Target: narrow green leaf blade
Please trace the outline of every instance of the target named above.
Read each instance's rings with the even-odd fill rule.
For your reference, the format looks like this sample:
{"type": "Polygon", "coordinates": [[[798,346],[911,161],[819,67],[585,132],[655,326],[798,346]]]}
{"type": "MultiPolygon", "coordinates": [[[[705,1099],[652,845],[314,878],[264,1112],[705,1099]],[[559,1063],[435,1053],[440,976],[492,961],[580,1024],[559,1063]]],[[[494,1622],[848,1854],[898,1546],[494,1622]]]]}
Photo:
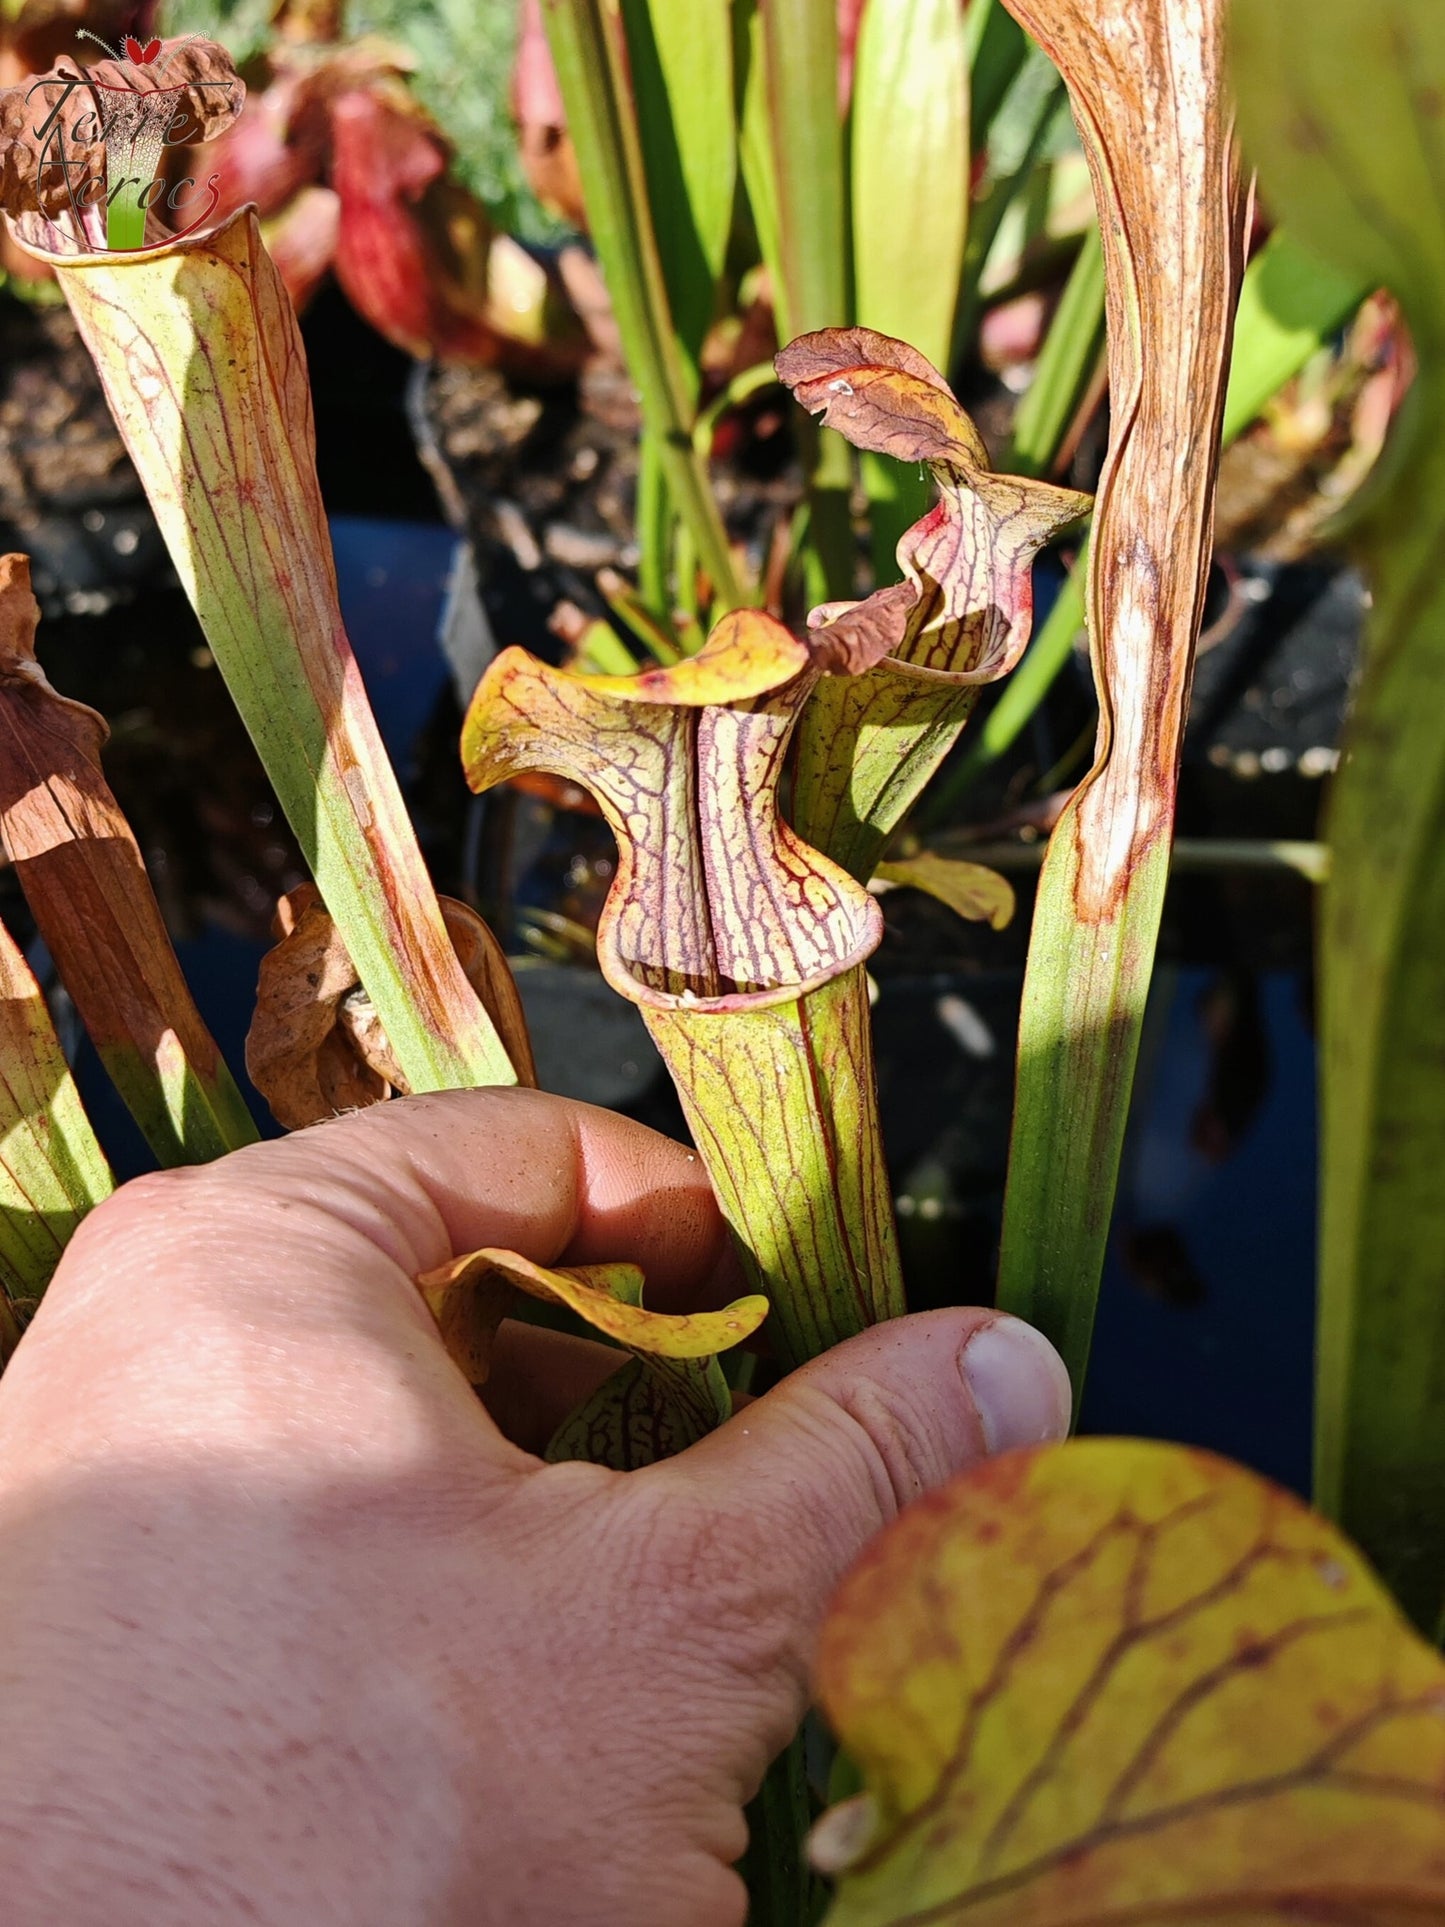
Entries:
{"type": "Polygon", "coordinates": [[[1066,432],[1093,379],[1104,350],[1105,282],[1103,247],[1097,229],[1089,229],[1053,317],[1029,387],[1019,405],[1006,453],[1001,458],[1001,466],[1019,474],[1042,476],[1050,472],[1066,432]]]}
{"type": "Polygon", "coordinates": [[[762,1787],[747,1809],[748,1847],[740,1866],[749,1891],[748,1927],[813,1927],[823,1916],[827,1901],[826,1888],[808,1864],[804,1843],[813,1818],[804,1734],[800,1731],[769,1768],[762,1787]]]}
{"type": "Polygon", "coordinates": [[[314,435],[305,358],[294,314],[249,207],[209,232],[142,254],[51,257],[184,586],[263,763],[414,1091],[516,1081],[500,1039],[459,966],[341,620],[332,556],[314,463],[314,435]]]}
{"type": "Polygon", "coordinates": [[[734,66],[739,118],[739,165],[759,250],[771,280],[776,331],[780,340],[787,340],[793,332],[787,306],[787,291],[782,265],[777,182],[774,169],[766,78],[766,48],[759,0],[738,0],[735,11],[734,66]]]}
{"type": "Polygon", "coordinates": [[[998,1295],[999,1305],[1028,1318],[1054,1339],[1081,1390],[1169,862],[1181,742],[1211,546],[1215,470],[1233,316],[1242,266],[1244,213],[1223,89],[1224,0],[1181,9],[1161,0],[1010,0],[1010,8],[1064,72],[1092,172],[1109,283],[1111,443],[1097,498],[1087,598],[1101,721],[1095,765],[1071,799],[1050,842],[1037,897],[1025,985],[998,1295]]]}
{"type": "MultiPolygon", "coordinates": [[[[851,119],[851,200],[856,320],[862,325],[907,340],[940,369],[947,366],[966,239],[970,190],[968,59],[965,12],[955,0],[869,0],[858,32],[851,119]]],[[[894,552],[899,540],[926,509],[930,491],[926,471],[868,455],[861,462],[873,533],[875,582],[897,580],[894,552]]]]}
{"type": "Polygon", "coordinates": [[[666,0],[621,0],[647,191],[666,288],[694,399],[697,389],[699,352],[711,317],[731,224],[737,168],[737,134],[733,103],[733,24],[728,0],[690,0],[686,9],[666,0]]]}
{"type": "Polygon", "coordinates": [[[1445,1010],[1438,979],[1445,948],[1445,740],[1439,700],[1445,681],[1445,594],[1438,560],[1445,526],[1445,153],[1439,106],[1445,95],[1445,13],[1431,0],[1392,0],[1373,9],[1321,0],[1305,36],[1284,0],[1238,0],[1234,15],[1235,74],[1246,136],[1272,197],[1302,246],[1319,251],[1353,287],[1388,285],[1403,304],[1421,372],[1356,538],[1371,569],[1374,594],[1361,679],[1326,820],[1331,857],[1320,922],[1322,1117],[1320,1260],[1316,1416],[1316,1498],[1363,1544],[1416,1622],[1434,1631],[1445,1599],[1445,1315],[1440,1253],[1445,1247],[1445,1010]]]}
{"type": "Polygon", "coordinates": [[[780,262],[791,334],[841,324],[849,317],[843,135],[838,99],[838,41],[835,9],[807,0],[759,0],[765,48],[764,85],[778,205],[780,262]]]}
{"type": "Polygon", "coordinates": [[[1000,0],[969,0],[964,16],[967,54],[970,68],[970,140],[975,156],[984,150],[997,113],[1028,58],[1029,42],[1016,21],[1008,14],[1000,0]]]}
{"type": "Polygon", "coordinates": [[[1286,228],[1277,229],[1251,259],[1241,291],[1222,433],[1225,446],[1252,423],[1275,394],[1350,317],[1370,290],[1370,283],[1335,266],[1314,250],[1303,247],[1286,228]]]}
{"type": "Polygon", "coordinates": [[[1021,204],[1030,203],[1040,188],[1047,197],[1050,185],[1042,162],[1055,134],[1063,107],[1064,89],[1053,69],[1033,50],[1035,58],[1026,61],[1009,100],[1010,137],[990,150],[990,172],[983,190],[973,203],[963,266],[962,289],[955,321],[951,363],[972,348],[995,250],[1011,218],[1022,234],[1021,204]]]}
{"type": "Polygon", "coordinates": [[[946,366],[968,222],[968,86],[963,13],[953,0],[869,0],[859,32],[852,107],[852,222],[857,320],[860,324],[909,341],[939,368],[946,366]],[[907,221],[899,219],[901,205],[910,209],[907,221]]]}
{"type": "Polygon", "coordinates": [[[742,600],[719,511],[691,438],[693,392],[676,333],[649,203],[636,108],[625,70],[625,46],[614,0],[543,0],[544,20],[584,187],[589,228],[604,273],[630,371],[638,389],[647,430],[655,436],[673,507],[688,525],[721,607],[734,607],[742,600]]]}
{"type": "MultiPolygon", "coordinates": [[[[839,43],[835,8],[811,0],[759,0],[761,75],[775,204],[780,337],[845,324],[851,316],[843,131],[838,98],[839,43]]],[[[809,601],[849,594],[854,576],[850,502],[853,466],[846,444],[835,433],[803,429],[803,457],[810,481],[809,552],[813,570],[807,584],[809,601]]]]}
{"type": "Polygon", "coordinates": [[[37,983],[9,932],[0,924],[0,1365],[13,1347],[27,1315],[42,1294],[65,1247],[84,1215],[113,1191],[113,1178],[85,1113],[37,983]]]}

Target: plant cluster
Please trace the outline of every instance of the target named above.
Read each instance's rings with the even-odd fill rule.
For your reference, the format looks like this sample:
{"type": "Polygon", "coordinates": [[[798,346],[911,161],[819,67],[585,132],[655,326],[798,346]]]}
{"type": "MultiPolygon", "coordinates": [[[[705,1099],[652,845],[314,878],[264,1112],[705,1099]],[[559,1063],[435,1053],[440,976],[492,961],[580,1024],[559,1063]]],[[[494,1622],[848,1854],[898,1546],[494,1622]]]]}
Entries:
{"type": "MultiPolygon", "coordinates": [[[[1087,559],[1026,659],[1037,691],[1084,606],[1101,712],[1095,760],[1054,827],[1033,917],[998,1296],[1053,1337],[1081,1386],[1170,854],[1179,758],[1209,559],[1218,450],[1364,291],[1387,285],[1403,305],[1422,372],[1357,532],[1377,591],[1347,760],[1333,792],[1321,928],[1324,1137],[1318,1515],[1238,1466],[1173,1447],[1083,1440],[1000,1458],[905,1514],[847,1580],[825,1632],[818,1697],[863,1786],[818,1823],[812,1863],[835,1880],[834,1925],[1432,1919],[1445,1912],[1445,1669],[1427,1642],[1445,1598],[1445,1322],[1438,1279],[1445,1102],[1439,1008],[1445,751],[1432,705],[1441,640],[1434,526],[1445,303],[1445,19],[1425,0],[1364,12],[1323,0],[1304,45],[1287,0],[1235,0],[1230,68],[1223,0],[868,0],[849,60],[831,0],[669,6],[666,0],[542,0],[588,220],[642,408],[641,560],[625,674],[501,652],[471,699],[460,751],[476,791],[540,769],[589,789],[617,839],[618,866],[597,933],[601,973],[641,1014],[671,1074],[737,1244],[749,1291],[719,1313],[654,1313],[633,1265],[548,1270],[488,1248],[417,1279],[459,1366],[479,1385],[515,1293],[566,1309],[627,1354],[549,1449],[627,1469],[687,1446],[730,1413],[729,1352],[758,1333],[788,1367],[905,1307],[874,1081],[866,963],[882,932],[874,881],[912,884],[996,920],[998,882],[901,840],[985,685],[1014,669],[1030,642],[1034,555],[1093,514],[1087,559]],[[1099,209],[1000,468],[944,378],[1018,183],[972,188],[991,124],[1033,61],[1026,31],[1056,68],[1016,174],[1036,158],[1065,86],[1099,209]],[[808,481],[780,581],[731,543],[707,467],[718,411],[754,374],[705,400],[704,348],[737,275],[751,235],[785,344],[768,373],[796,397],[808,481]],[[1045,478],[1078,410],[1105,308],[1111,439],[1095,500],[1045,478]],[[1283,229],[1246,266],[1249,204],[1232,103],[1283,229]],[[879,578],[858,595],[853,449],[879,578]]],[[[434,893],[340,619],[295,310],[252,207],[179,237],[124,191],[78,201],[30,147],[24,85],[1,97],[3,192],[14,238],[53,271],[80,327],[179,574],[315,878],[282,905],[247,1052],[252,1078],[288,1127],[411,1091],[534,1080],[523,1015],[504,957],[478,916],[434,893]]],[[[53,691],[39,666],[25,557],[0,562],[0,833],[78,1010],[161,1163],[200,1162],[250,1139],[255,1127],[183,983],[142,860],[101,771],[102,719],[53,691]]],[[[0,1359],[15,1345],[69,1235],[113,1183],[25,958],[0,931],[0,1359]]],[[[796,1850],[810,1807],[796,1746],[764,1789],[751,1868],[757,1919],[811,1919],[821,1895],[796,1850]]],[[[292,78],[342,153],[358,96],[406,119],[387,74],[329,53],[292,78]]],[[[134,87],[128,155],[144,136],[149,86],[90,68],[76,88],[134,87]]],[[[389,247],[409,213],[395,173],[370,231],[389,247]]],[[[199,42],[190,61],[241,85],[220,47],[199,42]]],[[[123,158],[104,140],[91,162],[109,181],[123,158]]]]}

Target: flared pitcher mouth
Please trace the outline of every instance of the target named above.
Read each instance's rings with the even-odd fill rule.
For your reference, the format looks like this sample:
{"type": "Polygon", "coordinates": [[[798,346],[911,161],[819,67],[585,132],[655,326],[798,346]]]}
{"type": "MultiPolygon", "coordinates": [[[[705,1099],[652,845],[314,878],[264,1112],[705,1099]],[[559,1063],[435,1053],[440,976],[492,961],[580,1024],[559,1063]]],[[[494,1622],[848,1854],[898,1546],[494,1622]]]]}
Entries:
{"type": "Polygon", "coordinates": [[[570,674],[513,646],[493,660],[473,697],[462,732],[463,760],[470,786],[479,793],[511,777],[542,769],[574,782],[594,795],[617,841],[617,867],[596,929],[599,966],[612,989],[647,1011],[706,1016],[760,1011],[794,1002],[861,964],[882,939],[882,915],[874,898],[845,868],[801,838],[780,814],[777,792],[799,714],[817,681],[806,642],[762,610],[743,608],[724,616],[701,651],[682,662],[621,677],[570,674]]]}
{"type": "MultiPolygon", "coordinates": [[[[221,201],[220,174],[212,171],[203,181],[172,165],[183,153],[199,155],[240,116],[247,92],[228,51],[199,34],[163,41],[125,41],[125,58],[106,46],[111,58],[86,66],[58,61],[52,70],[0,91],[0,203],[22,248],[48,265],[98,254],[121,257],[161,251],[207,230],[221,201]]],[[[97,37],[82,29],[80,39],[97,37]]]]}
{"type": "Polygon", "coordinates": [[[834,961],[804,978],[700,996],[686,986],[677,991],[663,990],[636,976],[633,963],[623,955],[618,939],[617,920],[604,909],[597,931],[598,968],[611,988],[642,1010],[681,1016],[734,1016],[770,1010],[796,1002],[865,964],[881,942],[885,922],[877,900],[854,883],[860,899],[856,906],[856,941],[834,961]]]}
{"type": "Polygon", "coordinates": [[[219,187],[215,199],[192,227],[136,249],[80,248],[64,228],[44,214],[32,210],[6,217],[13,237],[25,253],[48,266],[69,271],[97,267],[113,268],[131,262],[158,262],[215,243],[249,217],[260,219],[255,202],[248,202],[212,224],[205,225],[219,198],[219,187]],[[42,232],[53,234],[68,245],[61,247],[48,245],[37,237],[42,232]]]}

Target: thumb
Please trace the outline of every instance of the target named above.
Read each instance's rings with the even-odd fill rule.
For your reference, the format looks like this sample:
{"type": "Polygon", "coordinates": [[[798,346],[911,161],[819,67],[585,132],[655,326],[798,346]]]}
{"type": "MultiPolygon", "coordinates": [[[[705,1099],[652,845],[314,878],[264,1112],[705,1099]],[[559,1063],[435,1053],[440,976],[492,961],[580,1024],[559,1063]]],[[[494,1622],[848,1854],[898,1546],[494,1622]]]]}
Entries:
{"type": "Polygon", "coordinates": [[[1068,1431],[1072,1395],[1065,1366],[1047,1339],[1022,1321],[989,1310],[958,1309],[918,1314],[875,1327],[801,1368],[671,1465],[687,1478],[691,1495],[731,1537],[743,1538],[780,1581],[801,1641],[800,1664],[805,1666],[822,1612],[837,1581],[866,1543],[912,1499],[990,1453],[1062,1438],[1068,1431]]]}

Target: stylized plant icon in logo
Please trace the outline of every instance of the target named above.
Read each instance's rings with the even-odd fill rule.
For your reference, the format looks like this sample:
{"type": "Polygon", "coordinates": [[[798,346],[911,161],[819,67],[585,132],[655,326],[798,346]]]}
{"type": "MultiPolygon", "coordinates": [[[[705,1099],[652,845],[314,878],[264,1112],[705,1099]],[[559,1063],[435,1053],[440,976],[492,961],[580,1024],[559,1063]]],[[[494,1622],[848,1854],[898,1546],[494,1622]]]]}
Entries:
{"type": "Polygon", "coordinates": [[[173,217],[190,216],[179,231],[186,232],[208,219],[219,199],[216,175],[201,186],[190,176],[172,180],[164,163],[167,150],[211,139],[234,121],[244,101],[244,88],[224,50],[195,34],[171,41],[124,39],[120,54],[85,28],[76,37],[93,41],[110,57],[86,69],[59,64],[53,73],[0,95],[0,190],[9,209],[19,205],[44,218],[47,245],[63,250],[139,249],[156,242],[177,239],[173,217]]]}
{"type": "MultiPolygon", "coordinates": [[[[124,58],[136,65],[147,65],[156,63],[162,51],[162,41],[157,37],[143,44],[130,35],[125,36],[122,41],[122,52],[118,53],[103,39],[89,30],[82,28],[77,31],[77,39],[88,39],[101,46],[113,60],[119,62],[124,58]]],[[[182,37],[190,41],[200,39],[199,34],[182,37]]],[[[179,40],[171,44],[173,48],[183,43],[179,40]]]]}

